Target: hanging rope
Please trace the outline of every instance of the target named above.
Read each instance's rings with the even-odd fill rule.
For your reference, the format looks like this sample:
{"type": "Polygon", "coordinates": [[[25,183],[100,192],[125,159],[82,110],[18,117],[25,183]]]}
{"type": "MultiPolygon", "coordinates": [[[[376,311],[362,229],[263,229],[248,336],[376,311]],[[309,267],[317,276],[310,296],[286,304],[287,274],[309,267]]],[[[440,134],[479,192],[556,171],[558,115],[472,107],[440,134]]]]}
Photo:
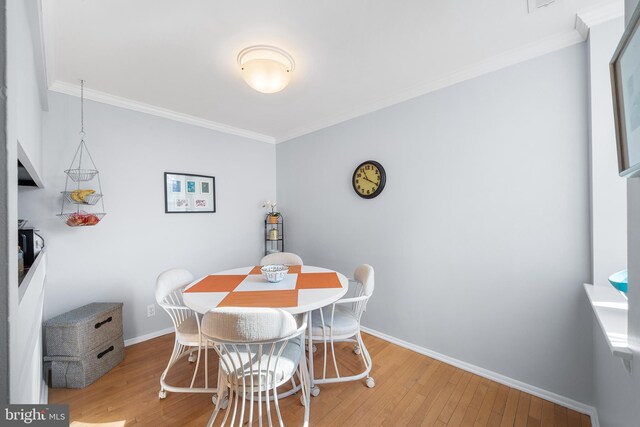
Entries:
{"type": "Polygon", "coordinates": [[[83,140],[84,134],[85,136],[84,127],[84,80],[81,80],[81,129],[80,134],[83,140]]]}

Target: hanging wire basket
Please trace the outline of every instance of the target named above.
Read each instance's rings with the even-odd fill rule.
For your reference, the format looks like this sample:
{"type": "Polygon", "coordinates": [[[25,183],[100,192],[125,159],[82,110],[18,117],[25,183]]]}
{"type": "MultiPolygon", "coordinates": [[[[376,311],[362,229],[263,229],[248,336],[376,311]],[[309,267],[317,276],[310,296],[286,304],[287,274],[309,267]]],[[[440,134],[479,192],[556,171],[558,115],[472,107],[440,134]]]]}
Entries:
{"type": "Polygon", "coordinates": [[[85,205],[95,205],[102,199],[102,194],[94,192],[95,193],[88,194],[83,190],[77,190],[73,191],[65,191],[61,192],[64,196],[67,201],[72,204],[85,205]]]}
{"type": "Polygon", "coordinates": [[[65,182],[65,187],[62,193],[62,206],[60,212],[57,216],[70,227],[93,226],[99,223],[106,214],[99,173],[84,140],[84,81],[81,79],[81,119],[80,142],[69,167],[65,172],[67,176],[65,182]],[[101,210],[97,212],[86,212],[80,206],[91,206],[101,203],[101,210]],[[84,185],[84,189],[80,187],[81,183],[87,183],[95,178],[97,178],[97,186],[91,185],[96,189],[86,188],[88,184],[84,185]]]}
{"type": "Polygon", "coordinates": [[[83,182],[92,180],[98,173],[98,170],[92,169],[69,169],[64,172],[75,182],[83,182]]]}
{"type": "Polygon", "coordinates": [[[56,215],[64,222],[69,226],[73,227],[88,226],[93,226],[99,223],[106,214],[107,213],[102,212],[98,213],[89,213],[82,211],[78,211],[80,212],[66,213],[56,215]]]}

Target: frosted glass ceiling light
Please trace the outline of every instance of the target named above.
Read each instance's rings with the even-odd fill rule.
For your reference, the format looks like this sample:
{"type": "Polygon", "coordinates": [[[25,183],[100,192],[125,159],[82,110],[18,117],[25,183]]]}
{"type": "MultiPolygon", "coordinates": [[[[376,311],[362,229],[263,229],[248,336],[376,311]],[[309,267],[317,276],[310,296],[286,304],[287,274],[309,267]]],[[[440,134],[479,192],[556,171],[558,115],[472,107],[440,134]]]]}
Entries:
{"type": "Polygon", "coordinates": [[[285,88],[290,82],[291,75],[295,67],[295,63],[292,57],[288,53],[281,49],[272,46],[264,45],[258,45],[245,48],[238,55],[237,60],[241,69],[242,75],[247,84],[257,91],[264,93],[273,93],[278,92],[285,88]]]}

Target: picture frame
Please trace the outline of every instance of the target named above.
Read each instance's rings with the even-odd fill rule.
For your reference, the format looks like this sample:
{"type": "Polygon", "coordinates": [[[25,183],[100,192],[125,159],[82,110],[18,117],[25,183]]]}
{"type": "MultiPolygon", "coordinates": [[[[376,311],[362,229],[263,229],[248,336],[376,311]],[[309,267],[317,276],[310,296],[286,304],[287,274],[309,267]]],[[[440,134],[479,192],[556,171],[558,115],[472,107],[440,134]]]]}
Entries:
{"type": "Polygon", "coordinates": [[[617,150],[618,154],[618,171],[620,176],[629,178],[631,177],[640,176],[640,28],[640,4],[636,9],[622,37],[610,63],[610,68],[617,150]]]}
{"type": "Polygon", "coordinates": [[[165,213],[216,213],[215,185],[215,177],[211,176],[182,173],[168,172],[164,172],[165,213]]]}

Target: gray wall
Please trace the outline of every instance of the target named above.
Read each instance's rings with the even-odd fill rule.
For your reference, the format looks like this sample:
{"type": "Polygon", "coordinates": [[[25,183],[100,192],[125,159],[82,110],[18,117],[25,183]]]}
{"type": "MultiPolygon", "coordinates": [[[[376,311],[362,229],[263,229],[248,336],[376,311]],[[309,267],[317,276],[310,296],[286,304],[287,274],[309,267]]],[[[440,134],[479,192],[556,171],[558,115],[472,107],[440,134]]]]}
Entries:
{"type": "Polygon", "coordinates": [[[50,111],[44,115],[44,178],[48,185],[45,190],[21,188],[20,217],[29,219],[45,235],[49,262],[44,317],[50,317],[92,301],[124,301],[125,340],[170,327],[169,318],[157,308],[155,317],[147,318],[146,305],[154,303],[155,280],[160,272],[173,267],[187,268],[197,275],[257,262],[262,255],[263,217],[262,201],[275,197],[275,146],[90,101],[85,101],[85,119],[86,141],[101,176],[107,215],[96,227],[70,228],[54,215],[60,211],[61,195],[65,182],[65,174],[79,142],[79,98],[50,92],[50,111]],[[216,177],[217,214],[164,214],[164,171],[212,175],[216,177]]]}
{"type": "Polygon", "coordinates": [[[286,217],[289,249],[301,255],[306,263],[327,266],[350,274],[359,263],[371,263],[376,269],[376,292],[369,305],[363,323],[373,329],[567,397],[591,405],[591,313],[581,283],[590,280],[588,165],[587,58],[584,43],[372,113],[277,146],[277,188],[279,208],[286,217]],[[387,170],[388,180],[385,191],[374,200],[363,200],[354,194],[350,181],[355,166],[367,159],[379,160],[387,170]]]}

